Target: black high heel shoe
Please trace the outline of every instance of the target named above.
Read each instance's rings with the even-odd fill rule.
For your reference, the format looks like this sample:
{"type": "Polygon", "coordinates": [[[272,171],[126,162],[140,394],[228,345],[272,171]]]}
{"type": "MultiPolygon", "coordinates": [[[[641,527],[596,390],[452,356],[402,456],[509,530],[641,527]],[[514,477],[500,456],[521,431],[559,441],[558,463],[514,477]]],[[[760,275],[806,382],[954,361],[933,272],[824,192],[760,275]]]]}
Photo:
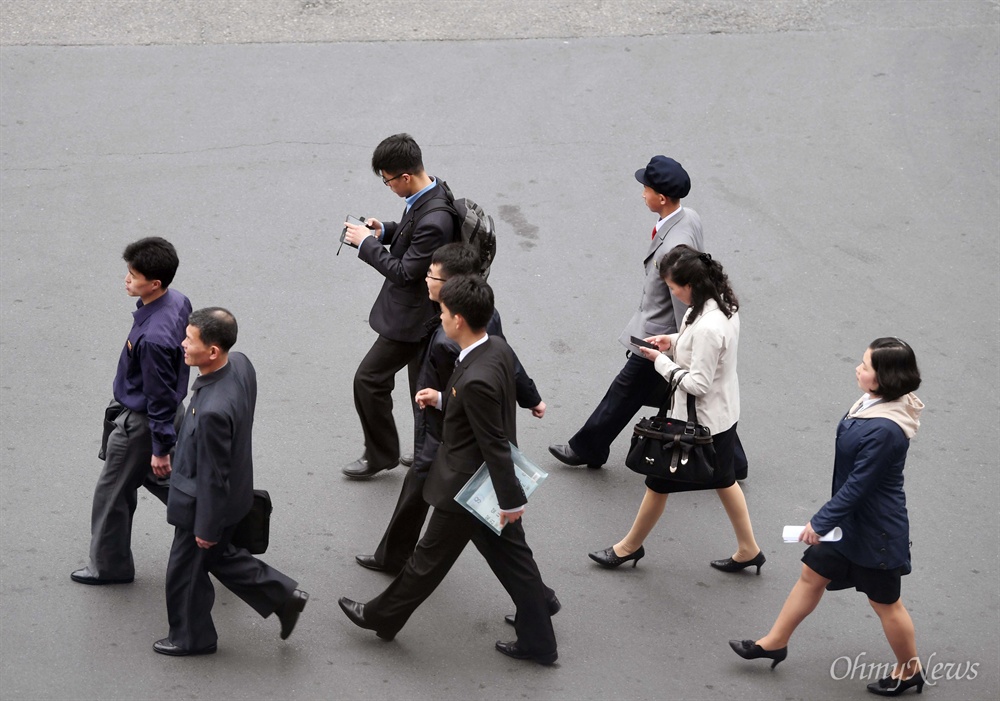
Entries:
{"type": "Polygon", "coordinates": [[[771,669],[773,669],[782,661],[786,659],[787,655],[787,647],[774,650],[765,650],[758,645],[752,640],[731,640],[729,643],[734,652],[741,657],[748,660],[753,659],[764,658],[772,660],[771,669]]]}
{"type": "Polygon", "coordinates": [[[615,568],[629,561],[633,561],[633,568],[637,565],[638,561],[644,556],[645,552],[643,546],[631,554],[623,557],[616,554],[613,546],[604,550],[589,553],[589,557],[603,567],[608,568],[615,568]]]}
{"type": "Polygon", "coordinates": [[[895,678],[888,676],[876,682],[871,683],[867,685],[867,690],[872,693],[882,696],[896,696],[901,694],[909,688],[916,686],[918,693],[922,693],[922,689],[925,683],[921,670],[908,679],[895,678]]]}
{"type": "Polygon", "coordinates": [[[729,573],[740,571],[749,567],[756,566],[756,573],[759,577],[761,567],[767,561],[762,551],[759,551],[757,555],[751,560],[743,562],[735,561],[732,557],[722,560],[711,561],[710,564],[713,568],[729,573]]]}

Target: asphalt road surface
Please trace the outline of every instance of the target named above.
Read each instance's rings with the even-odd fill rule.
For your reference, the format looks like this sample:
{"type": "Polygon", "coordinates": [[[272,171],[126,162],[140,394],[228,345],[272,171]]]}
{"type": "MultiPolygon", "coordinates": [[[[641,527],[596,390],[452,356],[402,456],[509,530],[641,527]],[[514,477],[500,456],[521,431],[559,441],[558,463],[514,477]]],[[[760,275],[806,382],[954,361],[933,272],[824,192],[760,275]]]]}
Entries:
{"type": "MultiPolygon", "coordinates": [[[[0,8],[0,693],[2,699],[730,699],[863,699],[871,667],[892,660],[877,619],[860,593],[831,592],[792,639],[788,660],[775,670],[734,657],[726,641],[765,633],[798,575],[801,547],[781,544],[782,525],[805,523],[829,495],[835,424],[858,394],[853,369],[872,338],[895,334],[913,343],[923,373],[924,423],[910,450],[906,477],[915,570],[902,584],[925,668],[938,675],[928,699],[1000,698],[1000,551],[997,547],[1000,217],[1000,5],[994,0],[959,2],[570,2],[376,1],[82,2],[2,0],[0,8]],[[499,225],[499,254],[491,276],[508,337],[550,406],[544,420],[520,413],[519,443],[552,476],[532,498],[524,523],[542,573],[564,604],[554,621],[561,659],[552,669],[509,660],[492,649],[513,633],[502,621],[510,601],[472,547],[392,644],[351,626],[335,604],[339,596],[370,599],[388,580],[354,564],[353,555],[373,551],[403,480],[399,469],[364,484],[343,479],[339,470],[363,450],[350,389],[354,368],[375,337],[365,320],[381,278],[335,242],[346,213],[394,219],[403,207],[369,170],[371,150],[383,137],[404,130],[420,141],[428,170],[493,213],[499,225]],[[218,655],[194,659],[164,659],[150,645],[167,632],[162,579],[172,534],[159,501],[142,496],[132,537],[138,575],[132,585],[99,588],[74,585],[67,575],[85,562],[102,415],[133,304],[122,289],[124,244],[146,235],[164,235],[178,246],[182,264],[174,284],[198,306],[226,305],[240,320],[239,349],[256,363],[260,386],[255,437],[256,482],[276,499],[267,561],[296,578],[312,598],[290,640],[220,586],[213,615],[220,634],[218,655]],[[562,468],[545,451],[579,428],[625,360],[616,339],[638,301],[651,217],[631,174],[659,152],[680,160],[694,179],[687,205],[702,214],[708,250],[726,266],[742,304],[740,432],[752,463],[745,488],[758,540],[768,559],[761,575],[717,573],[707,561],[732,554],[735,538],[712,492],[675,495],[636,569],[600,570],[586,556],[626,533],[642,495],[641,479],[623,467],[629,431],[620,437],[604,470],[562,468]]],[[[409,427],[405,392],[397,388],[397,414],[404,436],[409,427]]]]}

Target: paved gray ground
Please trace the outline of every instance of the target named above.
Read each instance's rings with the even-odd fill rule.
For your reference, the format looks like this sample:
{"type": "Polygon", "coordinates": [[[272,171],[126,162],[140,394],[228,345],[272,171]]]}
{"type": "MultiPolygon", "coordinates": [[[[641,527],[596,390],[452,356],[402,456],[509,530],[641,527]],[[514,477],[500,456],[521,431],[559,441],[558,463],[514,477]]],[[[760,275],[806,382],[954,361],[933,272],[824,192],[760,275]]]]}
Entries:
{"type": "Polygon", "coordinates": [[[925,423],[910,452],[908,480],[915,572],[903,582],[925,664],[976,664],[976,678],[940,680],[933,698],[1000,697],[1000,573],[996,533],[998,413],[998,2],[505,3],[437,2],[410,9],[388,2],[58,2],[0,1],[0,507],[0,696],[6,698],[704,698],[858,698],[865,680],[831,678],[834,660],[887,661],[890,654],[873,613],[858,594],[830,594],[793,640],[789,660],[775,671],[734,658],[725,641],[764,632],[796,578],[800,548],[780,544],[780,525],[806,521],[828,494],[835,422],[856,396],[853,367],[871,338],[894,333],[914,343],[924,375],[925,423]],[[543,573],[565,604],[555,622],[562,657],[553,670],[515,663],[492,651],[510,602],[471,549],[392,645],[351,627],[335,605],[337,596],[371,597],[386,580],[353,564],[352,556],[372,550],[403,477],[398,470],[365,485],[342,480],[338,468],[359,454],[360,432],[350,399],[352,370],[374,336],[364,323],[378,276],[349,255],[333,256],[343,214],[394,216],[401,208],[366,167],[374,143],[401,129],[418,137],[430,170],[498,215],[502,240],[493,278],[508,336],[551,405],[544,421],[521,417],[521,444],[553,474],[530,507],[526,527],[543,573]],[[258,367],[257,481],[277,498],[269,562],[297,577],[313,598],[290,641],[223,589],[216,600],[221,652],[207,659],[175,660],[155,656],[149,645],[166,631],[161,580],[171,535],[158,502],[143,498],[136,516],[136,584],[106,589],[74,586],[67,574],[84,561],[101,417],[131,305],[122,289],[124,243],[150,233],[173,239],[183,258],[176,285],[198,305],[224,304],[239,316],[242,349],[258,367]],[[642,493],[640,481],[622,466],[628,437],[618,439],[609,466],[600,472],[559,468],[544,451],[577,429],[622,363],[615,339],[636,302],[648,215],[630,173],[659,151],[681,159],[695,180],[688,204],[702,213],[709,248],[728,268],[743,302],[741,432],[752,460],[747,499],[768,561],[761,577],[715,573],[706,560],[731,554],[732,532],[713,493],[675,496],[636,570],[601,571],[585,557],[625,533],[642,493]]]}

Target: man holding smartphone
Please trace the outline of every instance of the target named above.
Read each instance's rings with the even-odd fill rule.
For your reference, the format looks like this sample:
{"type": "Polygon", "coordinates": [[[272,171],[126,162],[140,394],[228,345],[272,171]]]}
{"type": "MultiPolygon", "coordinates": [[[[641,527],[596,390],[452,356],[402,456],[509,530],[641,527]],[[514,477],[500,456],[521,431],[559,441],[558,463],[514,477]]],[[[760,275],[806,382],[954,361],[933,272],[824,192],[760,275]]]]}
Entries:
{"type": "Polygon", "coordinates": [[[456,240],[455,213],[442,187],[425,171],[420,147],[409,134],[398,134],[386,138],[374,150],[371,168],[393,192],[407,202],[400,222],[382,222],[372,217],[362,224],[345,223],[344,241],[358,249],[358,256],[386,278],[370,312],[369,325],[379,335],[359,366],[354,379],[354,400],[364,435],[364,454],[341,471],[350,478],[367,479],[382,471],[396,467],[400,457],[399,438],[392,412],[392,391],[397,373],[404,367],[408,367],[409,397],[415,397],[417,377],[428,333],[428,324],[438,313],[428,296],[425,278],[432,254],[438,247],[456,240]]]}

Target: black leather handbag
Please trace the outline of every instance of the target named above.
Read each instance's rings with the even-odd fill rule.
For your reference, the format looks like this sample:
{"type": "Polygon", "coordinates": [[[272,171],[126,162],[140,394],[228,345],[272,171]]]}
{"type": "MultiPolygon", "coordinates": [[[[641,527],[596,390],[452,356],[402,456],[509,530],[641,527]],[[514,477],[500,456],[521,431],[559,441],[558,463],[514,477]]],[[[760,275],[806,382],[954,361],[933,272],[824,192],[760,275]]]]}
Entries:
{"type": "Polygon", "coordinates": [[[253,494],[253,503],[251,509],[238,525],[231,540],[234,547],[245,548],[252,554],[262,554],[266,552],[269,542],[269,528],[270,516],[273,509],[272,501],[267,491],[254,489],[253,494]]]}
{"type": "Polygon", "coordinates": [[[665,402],[655,416],[641,419],[635,426],[630,448],[626,458],[626,466],[635,472],[672,482],[688,484],[711,484],[715,479],[717,461],[712,435],[708,428],[697,423],[695,396],[689,394],[687,398],[688,421],[668,417],[679,382],[687,372],[675,367],[667,380],[669,385],[665,402]]]}

